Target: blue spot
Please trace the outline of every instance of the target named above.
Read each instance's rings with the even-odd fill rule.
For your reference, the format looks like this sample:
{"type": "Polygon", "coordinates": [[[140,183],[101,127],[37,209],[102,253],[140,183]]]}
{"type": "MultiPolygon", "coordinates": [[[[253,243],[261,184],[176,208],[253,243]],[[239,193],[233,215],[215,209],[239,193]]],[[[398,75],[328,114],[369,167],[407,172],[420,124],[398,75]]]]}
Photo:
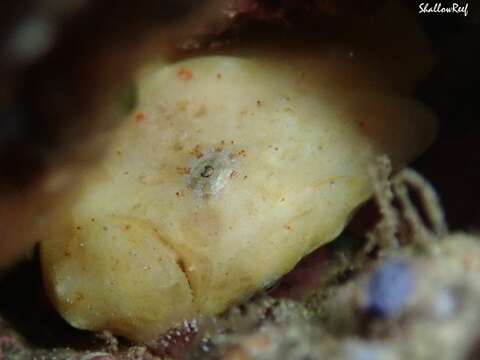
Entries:
{"type": "Polygon", "coordinates": [[[344,349],[345,353],[344,359],[353,360],[380,360],[385,358],[385,353],[384,349],[374,344],[366,342],[358,342],[347,342],[344,349]]]}
{"type": "Polygon", "coordinates": [[[367,302],[366,310],[373,315],[384,318],[398,314],[405,305],[414,290],[414,275],[409,265],[406,261],[399,259],[395,259],[385,263],[371,275],[368,285],[367,302]]]}

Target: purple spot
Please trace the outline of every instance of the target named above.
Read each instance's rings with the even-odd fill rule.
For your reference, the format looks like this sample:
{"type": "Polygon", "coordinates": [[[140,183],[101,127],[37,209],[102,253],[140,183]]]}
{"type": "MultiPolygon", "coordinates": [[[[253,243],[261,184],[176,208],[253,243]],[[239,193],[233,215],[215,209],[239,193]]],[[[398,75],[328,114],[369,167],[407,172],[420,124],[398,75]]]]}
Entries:
{"type": "Polygon", "coordinates": [[[371,314],[383,318],[393,316],[401,312],[403,308],[412,294],[415,286],[414,275],[409,264],[405,260],[395,259],[385,263],[372,274],[368,284],[368,288],[366,310],[371,314]]]}

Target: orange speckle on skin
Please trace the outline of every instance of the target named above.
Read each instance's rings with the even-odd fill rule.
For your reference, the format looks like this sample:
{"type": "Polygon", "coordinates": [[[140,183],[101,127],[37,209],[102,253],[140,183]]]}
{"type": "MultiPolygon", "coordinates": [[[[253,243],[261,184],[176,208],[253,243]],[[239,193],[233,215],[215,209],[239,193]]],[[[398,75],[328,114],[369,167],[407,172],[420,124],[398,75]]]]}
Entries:
{"type": "Polygon", "coordinates": [[[147,175],[140,177],[140,180],[143,184],[148,185],[153,185],[157,184],[161,182],[160,177],[155,175],[147,175]]]}
{"type": "Polygon", "coordinates": [[[186,175],[190,174],[191,168],[187,167],[177,167],[176,169],[178,174],[182,175],[186,175]]]}
{"type": "Polygon", "coordinates": [[[85,299],[84,295],[81,293],[77,293],[76,292],[74,301],[81,301],[85,299]]]}
{"type": "Polygon", "coordinates": [[[193,74],[192,71],[186,68],[180,68],[177,72],[177,76],[182,80],[187,81],[191,80],[193,78],[193,74]]]}
{"type": "Polygon", "coordinates": [[[194,117],[196,117],[196,118],[204,116],[207,112],[207,109],[205,105],[201,105],[203,106],[200,106],[196,112],[195,111],[194,117]]]}
{"type": "Polygon", "coordinates": [[[464,256],[463,258],[463,262],[464,266],[466,269],[470,269],[472,268],[472,264],[473,262],[471,257],[469,256],[464,256]]]}
{"type": "Polygon", "coordinates": [[[145,113],[143,112],[139,112],[134,115],[134,120],[136,123],[140,123],[144,121],[145,119],[145,113]]]}
{"type": "Polygon", "coordinates": [[[199,159],[203,157],[203,151],[202,153],[200,145],[196,145],[192,151],[191,150],[191,154],[195,156],[198,160],[199,159]]]}
{"type": "Polygon", "coordinates": [[[344,175],[342,176],[336,176],[328,177],[319,181],[312,186],[313,190],[318,190],[324,186],[327,185],[331,185],[335,184],[338,180],[349,181],[351,181],[351,177],[349,176],[344,175]]]}
{"type": "Polygon", "coordinates": [[[216,146],[215,149],[216,152],[220,152],[223,151],[225,145],[225,141],[223,140],[222,140],[219,145],[216,146]]]}

